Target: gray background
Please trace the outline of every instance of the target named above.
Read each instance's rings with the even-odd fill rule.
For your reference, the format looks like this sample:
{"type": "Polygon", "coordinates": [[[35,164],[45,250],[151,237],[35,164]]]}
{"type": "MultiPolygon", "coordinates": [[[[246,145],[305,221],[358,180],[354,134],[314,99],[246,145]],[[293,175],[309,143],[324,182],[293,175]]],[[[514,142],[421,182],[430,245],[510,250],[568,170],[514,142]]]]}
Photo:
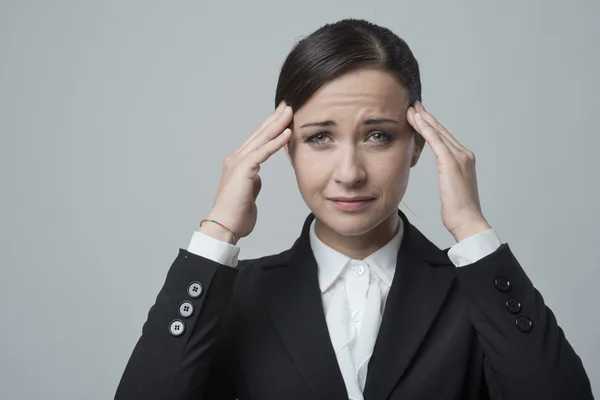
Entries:
{"type": "MultiPolygon", "coordinates": [[[[0,1],[0,171],[1,177],[0,384],[1,399],[111,399],[150,308],[180,247],[186,249],[193,231],[211,207],[220,177],[221,163],[271,111],[279,68],[294,42],[325,23],[348,17],[361,17],[388,27],[407,40],[421,65],[424,104],[477,158],[478,181],[484,215],[512,250],[557,317],[568,339],[582,359],[598,396],[600,384],[600,326],[598,308],[600,202],[598,152],[600,2],[596,1],[353,1],[251,2],[229,3],[133,1],[0,1]]],[[[258,199],[259,221],[253,234],[240,242],[242,259],[282,251],[293,243],[309,210],[301,198],[288,159],[280,151],[262,167],[263,189],[258,199]]],[[[401,209],[433,241],[443,249],[455,243],[441,221],[435,161],[429,146],[414,170],[401,209]]]]}

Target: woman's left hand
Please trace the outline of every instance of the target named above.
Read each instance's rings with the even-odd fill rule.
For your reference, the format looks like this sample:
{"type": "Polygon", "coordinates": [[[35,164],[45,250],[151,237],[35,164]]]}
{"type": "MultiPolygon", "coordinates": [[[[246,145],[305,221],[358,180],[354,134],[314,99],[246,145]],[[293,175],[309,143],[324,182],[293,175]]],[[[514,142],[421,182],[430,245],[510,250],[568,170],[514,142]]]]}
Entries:
{"type": "Polygon", "coordinates": [[[409,123],[429,144],[436,158],[442,208],[441,212],[443,224],[458,242],[470,236],[492,228],[482,214],[477,187],[474,153],[462,145],[429,113],[418,100],[414,106],[409,107],[407,111],[407,119],[409,123]]]}

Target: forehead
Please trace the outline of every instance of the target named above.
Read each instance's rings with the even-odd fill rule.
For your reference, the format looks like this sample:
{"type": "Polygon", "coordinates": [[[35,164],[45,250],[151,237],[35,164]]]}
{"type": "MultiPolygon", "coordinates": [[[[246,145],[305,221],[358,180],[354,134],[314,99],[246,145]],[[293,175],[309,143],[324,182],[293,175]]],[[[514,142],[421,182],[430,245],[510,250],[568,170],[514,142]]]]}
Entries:
{"type": "Polygon", "coordinates": [[[376,69],[360,69],[345,74],[323,85],[309,100],[305,105],[296,111],[294,120],[303,120],[307,118],[314,118],[320,115],[329,115],[337,111],[344,112],[368,112],[390,114],[396,115],[403,112],[406,105],[406,90],[392,74],[376,69]]]}

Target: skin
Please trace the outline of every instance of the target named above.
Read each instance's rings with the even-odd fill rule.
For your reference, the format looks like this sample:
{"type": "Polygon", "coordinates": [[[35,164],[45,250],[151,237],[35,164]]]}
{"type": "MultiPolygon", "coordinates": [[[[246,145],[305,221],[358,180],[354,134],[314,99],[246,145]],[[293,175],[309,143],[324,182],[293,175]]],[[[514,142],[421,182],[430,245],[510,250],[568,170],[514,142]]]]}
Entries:
{"type": "Polygon", "coordinates": [[[417,101],[413,106],[408,106],[406,90],[393,75],[377,69],[367,68],[353,71],[327,83],[316,92],[306,104],[292,114],[292,135],[286,146],[286,152],[293,167],[302,197],[315,216],[315,232],[322,241],[332,248],[354,259],[364,259],[387,243],[398,230],[397,208],[407,189],[411,168],[416,165],[426,142],[435,155],[442,208],[441,213],[443,224],[458,242],[478,233],[492,228],[482,214],[477,187],[474,153],[464,146],[417,101]],[[375,198],[368,206],[357,212],[348,212],[338,209],[329,198],[339,196],[359,196],[364,195],[375,198]],[[416,145],[414,134],[421,135],[425,139],[420,147],[416,145]],[[366,120],[382,118],[392,121],[366,124],[366,120]],[[304,126],[330,120],[326,126],[304,126]]]}
{"type": "Polygon", "coordinates": [[[262,185],[258,173],[263,162],[284,146],[292,164],[302,196],[316,217],[315,229],[320,239],[333,248],[355,259],[363,259],[389,241],[397,229],[396,209],[407,188],[410,169],[416,165],[426,142],[435,156],[440,192],[442,222],[457,242],[491,228],[481,212],[476,178],[474,153],[464,146],[418,102],[407,106],[404,88],[388,73],[373,68],[354,71],[327,83],[302,107],[295,111],[283,102],[251,135],[237,150],[225,159],[221,179],[213,207],[207,219],[220,221],[216,224],[201,225],[201,231],[230,243],[250,234],[255,226],[257,215],[256,200],[262,185]],[[371,203],[359,212],[349,213],[336,208],[330,198],[336,196],[366,196],[372,198],[371,203]],[[424,139],[423,145],[416,146],[415,133],[424,139]],[[313,125],[319,121],[319,130],[313,125]],[[291,123],[293,130],[286,128],[291,123]]]}
{"type": "Polygon", "coordinates": [[[407,91],[393,75],[377,69],[360,69],[346,74],[327,83],[316,92],[306,104],[294,112],[291,138],[285,150],[293,167],[302,197],[315,216],[315,232],[322,241],[334,249],[355,259],[363,259],[387,243],[398,230],[397,208],[405,193],[409,181],[410,169],[416,165],[424,146],[416,147],[413,128],[408,121],[407,91]],[[365,195],[375,198],[368,206],[360,211],[350,212],[340,210],[329,198],[337,196],[354,196],[365,195]],[[366,119],[384,118],[392,121],[365,125],[366,119]],[[330,126],[303,126],[320,121],[333,121],[330,126]]]}

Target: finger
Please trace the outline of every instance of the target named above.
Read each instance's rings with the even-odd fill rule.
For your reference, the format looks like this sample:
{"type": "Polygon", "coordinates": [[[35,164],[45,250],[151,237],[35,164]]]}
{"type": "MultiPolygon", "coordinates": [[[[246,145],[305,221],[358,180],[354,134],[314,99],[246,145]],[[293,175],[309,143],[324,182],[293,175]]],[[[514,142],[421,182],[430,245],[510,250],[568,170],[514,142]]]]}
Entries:
{"type": "Polygon", "coordinates": [[[265,143],[253,152],[248,158],[253,162],[259,164],[263,163],[265,161],[285,145],[290,139],[292,135],[291,129],[287,128],[280,134],[273,139],[266,143],[265,143]]]}
{"type": "Polygon", "coordinates": [[[455,146],[449,139],[438,131],[439,136],[444,143],[446,144],[453,154],[453,155],[458,156],[458,155],[463,152],[455,146]]]}
{"type": "Polygon", "coordinates": [[[442,124],[438,122],[436,118],[430,113],[426,111],[424,107],[421,103],[417,101],[416,103],[417,107],[423,118],[426,121],[437,130],[445,137],[458,149],[462,151],[467,150],[442,124]]]}
{"type": "Polygon", "coordinates": [[[452,141],[448,138],[426,119],[426,115],[419,113],[419,115],[424,119],[425,123],[432,127],[438,134],[439,135],[441,140],[445,143],[452,152],[453,154],[458,155],[461,151],[460,149],[456,147],[452,141]]]}
{"type": "Polygon", "coordinates": [[[412,106],[410,106],[409,108],[408,106],[406,118],[409,125],[413,127],[415,130],[419,130],[418,129],[415,119],[415,116],[416,112],[414,107],[412,106]]]}
{"type": "Polygon", "coordinates": [[[426,112],[422,115],[424,120],[426,121],[437,130],[459,150],[465,150],[466,148],[452,135],[451,135],[449,131],[438,122],[432,114],[426,112]]]}
{"type": "Polygon", "coordinates": [[[259,127],[255,129],[248,139],[236,150],[235,154],[239,153],[259,134],[260,134],[263,129],[274,121],[280,116],[286,104],[283,100],[270,116],[263,121],[259,127]]]}
{"type": "Polygon", "coordinates": [[[240,153],[240,155],[248,155],[258,148],[262,146],[281,134],[287,127],[291,121],[293,113],[291,107],[285,106],[278,118],[268,125],[250,141],[240,153]]]}
{"type": "Polygon", "coordinates": [[[429,144],[436,158],[445,157],[454,157],[451,148],[448,147],[447,142],[444,141],[439,133],[421,117],[420,113],[414,113],[417,130],[416,128],[417,132],[421,134],[429,144]]]}
{"type": "MultiPolygon", "coordinates": [[[[426,120],[423,118],[426,124],[427,124],[433,128],[438,134],[441,140],[445,143],[452,153],[453,155],[457,156],[461,155],[462,151],[454,145],[455,144],[451,141],[437,129],[426,120]]],[[[424,115],[420,113],[418,114],[422,117],[424,117],[424,115]]]]}
{"type": "Polygon", "coordinates": [[[277,119],[283,110],[284,110],[285,104],[283,100],[270,116],[263,121],[259,127],[255,129],[248,139],[241,145],[235,153],[237,154],[241,152],[263,129],[277,119]]]}

